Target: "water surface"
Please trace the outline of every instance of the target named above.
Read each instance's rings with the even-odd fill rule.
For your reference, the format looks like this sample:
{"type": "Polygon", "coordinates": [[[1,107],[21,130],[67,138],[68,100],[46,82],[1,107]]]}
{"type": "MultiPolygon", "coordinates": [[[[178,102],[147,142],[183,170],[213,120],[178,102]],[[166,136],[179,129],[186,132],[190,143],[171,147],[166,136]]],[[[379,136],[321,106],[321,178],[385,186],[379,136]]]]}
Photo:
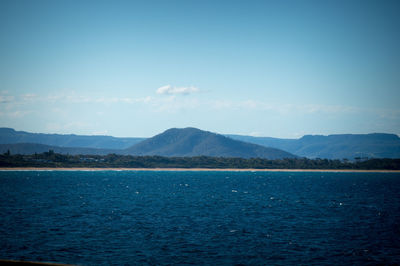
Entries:
{"type": "Polygon", "coordinates": [[[124,171],[3,171],[0,175],[0,258],[25,260],[48,261],[85,265],[146,265],[150,264],[257,265],[353,265],[400,264],[400,173],[333,173],[311,172],[190,172],[124,171]]]}

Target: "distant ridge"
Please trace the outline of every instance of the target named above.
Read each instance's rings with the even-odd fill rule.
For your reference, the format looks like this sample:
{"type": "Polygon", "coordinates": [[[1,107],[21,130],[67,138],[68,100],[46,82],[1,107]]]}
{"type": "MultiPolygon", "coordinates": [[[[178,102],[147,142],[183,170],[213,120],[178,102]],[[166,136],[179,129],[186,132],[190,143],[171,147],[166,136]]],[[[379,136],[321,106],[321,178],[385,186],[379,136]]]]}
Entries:
{"type": "Polygon", "coordinates": [[[145,140],[127,149],[126,152],[133,155],[156,155],[172,157],[197,156],[231,157],[252,158],[282,159],[283,158],[295,158],[296,156],[287,152],[274,148],[269,148],[258,145],[240,141],[218,134],[193,128],[172,128],[151,138],[145,140]]]}
{"type": "Polygon", "coordinates": [[[43,144],[31,143],[15,143],[13,144],[0,144],[0,153],[5,153],[9,151],[12,154],[22,154],[26,155],[30,154],[47,152],[50,150],[54,151],[55,153],[75,155],[105,155],[113,153],[122,154],[121,150],[103,149],[90,148],[74,147],[63,147],[47,145],[43,144]]]}
{"type": "Polygon", "coordinates": [[[119,138],[108,136],[102,136],[94,135],[92,136],[68,134],[70,135],[56,134],[30,133],[23,131],[16,131],[11,128],[0,128],[0,144],[32,143],[63,147],[95,148],[98,149],[124,149],[129,147],[143,140],[145,138],[119,138]]]}
{"type": "Polygon", "coordinates": [[[266,146],[282,149],[302,157],[313,158],[341,159],[345,158],[350,159],[367,157],[370,158],[400,158],[400,139],[396,134],[376,133],[370,134],[340,134],[324,136],[320,135],[306,135],[299,139],[284,139],[265,137],[256,137],[236,135],[226,135],[235,139],[266,146]]]}
{"type": "MultiPolygon", "coordinates": [[[[150,148],[148,142],[141,143],[149,138],[120,138],[108,136],[92,136],[32,133],[21,131],[16,131],[10,128],[0,128],[0,153],[9,150],[14,154],[19,153],[24,154],[39,153],[51,149],[58,153],[71,154],[107,154],[111,153],[122,154],[203,154],[205,150],[209,150],[207,154],[219,154],[217,156],[231,156],[232,152],[225,148],[218,150],[219,144],[227,143],[238,149],[234,154],[239,157],[264,156],[259,147],[255,148],[259,152],[249,152],[253,149],[247,148],[249,153],[245,154],[246,148],[237,144],[229,144],[226,139],[217,138],[215,133],[210,133],[209,137],[206,142],[196,144],[194,131],[199,130],[194,128],[178,129],[171,129],[172,131],[186,130],[185,134],[179,134],[180,141],[174,143],[179,152],[172,152],[172,143],[150,148]],[[194,145],[193,150],[184,149],[183,139],[189,140],[194,145]],[[189,138],[186,133],[190,131],[193,136],[189,138]],[[140,146],[134,147],[139,142],[140,146]]],[[[237,135],[224,135],[231,139],[254,144],[287,152],[301,157],[329,159],[342,159],[346,158],[352,160],[357,157],[364,158],[400,158],[400,138],[395,134],[373,133],[371,134],[343,134],[323,136],[319,135],[307,135],[298,139],[284,139],[265,137],[257,137],[237,135]]]]}

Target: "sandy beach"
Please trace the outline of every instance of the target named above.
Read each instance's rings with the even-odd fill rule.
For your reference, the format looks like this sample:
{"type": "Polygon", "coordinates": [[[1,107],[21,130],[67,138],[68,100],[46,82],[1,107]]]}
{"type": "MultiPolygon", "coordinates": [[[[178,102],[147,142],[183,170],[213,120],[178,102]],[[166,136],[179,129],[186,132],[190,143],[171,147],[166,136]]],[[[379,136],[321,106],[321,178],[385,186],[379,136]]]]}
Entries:
{"type": "Polygon", "coordinates": [[[0,169],[0,171],[221,171],[244,172],[358,172],[365,173],[369,172],[396,173],[400,173],[400,170],[365,170],[343,169],[240,169],[228,168],[224,169],[204,168],[78,168],[74,167],[70,168],[66,168],[32,167],[4,167],[0,169]]]}

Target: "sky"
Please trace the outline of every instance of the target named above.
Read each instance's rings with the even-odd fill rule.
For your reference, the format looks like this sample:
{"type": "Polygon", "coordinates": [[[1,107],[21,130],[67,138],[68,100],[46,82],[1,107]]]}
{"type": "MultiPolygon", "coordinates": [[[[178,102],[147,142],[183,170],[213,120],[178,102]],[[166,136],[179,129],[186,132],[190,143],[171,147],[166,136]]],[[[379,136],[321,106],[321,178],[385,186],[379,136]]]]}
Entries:
{"type": "Polygon", "coordinates": [[[150,137],[172,127],[195,127],[212,132],[286,138],[296,138],[309,134],[331,134],[384,132],[400,135],[400,1],[337,0],[235,1],[169,1],[84,1],[72,0],[42,1],[0,0],[0,127],[8,127],[29,132],[95,135],[109,135],[121,137],[150,137]]]}

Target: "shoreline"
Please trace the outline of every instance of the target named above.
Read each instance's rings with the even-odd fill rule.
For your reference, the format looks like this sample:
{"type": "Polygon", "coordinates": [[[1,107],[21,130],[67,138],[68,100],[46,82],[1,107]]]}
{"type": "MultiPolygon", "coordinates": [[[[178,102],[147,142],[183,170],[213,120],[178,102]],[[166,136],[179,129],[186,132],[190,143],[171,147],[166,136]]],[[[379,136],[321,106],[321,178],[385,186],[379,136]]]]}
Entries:
{"type": "Polygon", "coordinates": [[[74,167],[68,168],[62,167],[58,168],[54,167],[1,167],[0,171],[213,171],[222,172],[226,171],[231,172],[340,172],[347,173],[345,172],[375,173],[373,172],[382,173],[400,173],[400,170],[368,170],[346,169],[250,169],[242,168],[238,169],[232,168],[171,168],[100,168],[74,167]]]}

